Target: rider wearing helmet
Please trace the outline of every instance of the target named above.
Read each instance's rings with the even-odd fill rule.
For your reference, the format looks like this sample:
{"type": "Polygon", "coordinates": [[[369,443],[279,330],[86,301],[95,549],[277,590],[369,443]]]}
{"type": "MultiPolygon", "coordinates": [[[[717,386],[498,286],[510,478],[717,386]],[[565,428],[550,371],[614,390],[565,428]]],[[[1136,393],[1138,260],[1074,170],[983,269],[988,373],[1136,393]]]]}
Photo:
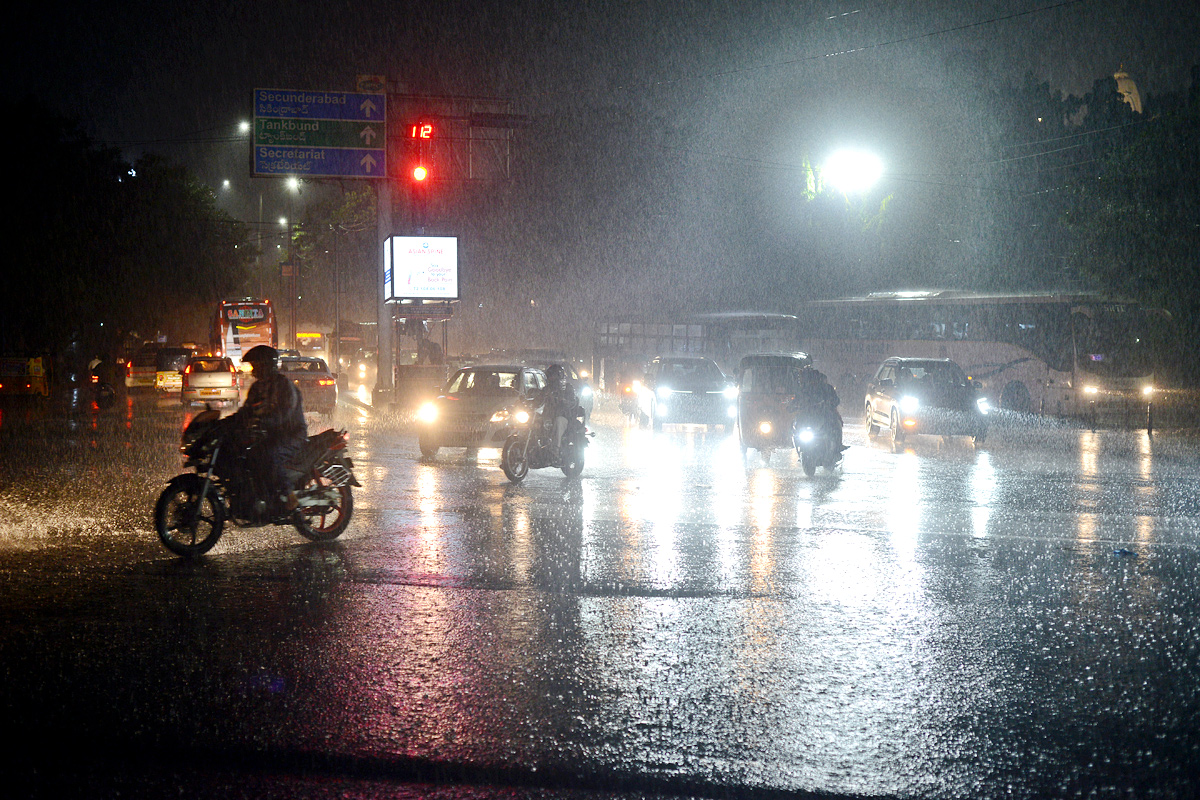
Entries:
{"type": "Polygon", "coordinates": [[[545,393],[546,403],[544,413],[555,417],[554,453],[558,454],[562,436],[566,429],[569,416],[576,413],[579,403],[575,390],[568,380],[565,368],[561,364],[553,363],[546,369],[547,385],[545,393]]]}
{"type": "Polygon", "coordinates": [[[835,444],[839,452],[846,450],[842,438],[843,420],[838,410],[840,400],[837,393],[824,374],[811,365],[807,365],[799,370],[796,394],[797,402],[803,407],[816,409],[825,417],[829,427],[835,436],[835,444]]]}
{"type": "Polygon", "coordinates": [[[306,441],[307,429],[300,392],[292,382],[278,371],[278,352],[272,347],[261,344],[248,351],[242,358],[243,362],[250,363],[255,380],[248,392],[245,404],[237,413],[238,420],[250,434],[252,443],[248,456],[248,463],[264,496],[276,498],[294,507],[295,498],[288,485],[283,467],[306,441]]]}

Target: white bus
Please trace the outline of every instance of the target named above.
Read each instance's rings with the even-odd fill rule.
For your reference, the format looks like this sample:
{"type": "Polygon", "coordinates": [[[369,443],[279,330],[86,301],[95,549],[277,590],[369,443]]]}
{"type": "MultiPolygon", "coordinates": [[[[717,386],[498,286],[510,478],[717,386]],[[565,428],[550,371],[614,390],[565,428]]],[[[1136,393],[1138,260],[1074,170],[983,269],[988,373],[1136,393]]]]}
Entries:
{"type": "Polygon", "coordinates": [[[1098,416],[1118,412],[1128,415],[1144,410],[1154,393],[1151,338],[1162,317],[1133,304],[1093,295],[1056,293],[992,294],[947,291],[873,293],[863,297],[809,302],[799,312],[803,349],[811,354],[816,364],[838,388],[845,410],[857,409],[864,386],[884,359],[891,356],[951,358],[979,383],[992,404],[1015,411],[1057,415],[1098,416]]]}

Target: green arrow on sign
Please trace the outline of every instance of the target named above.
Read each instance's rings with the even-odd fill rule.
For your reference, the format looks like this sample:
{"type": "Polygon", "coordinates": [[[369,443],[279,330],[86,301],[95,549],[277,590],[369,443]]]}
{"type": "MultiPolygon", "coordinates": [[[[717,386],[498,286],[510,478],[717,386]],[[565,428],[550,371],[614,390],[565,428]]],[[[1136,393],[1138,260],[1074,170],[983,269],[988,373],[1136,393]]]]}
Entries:
{"type": "Polygon", "coordinates": [[[254,145],[356,148],[384,148],[385,129],[383,122],[327,120],[283,119],[257,118],[255,123],[254,145]]]}

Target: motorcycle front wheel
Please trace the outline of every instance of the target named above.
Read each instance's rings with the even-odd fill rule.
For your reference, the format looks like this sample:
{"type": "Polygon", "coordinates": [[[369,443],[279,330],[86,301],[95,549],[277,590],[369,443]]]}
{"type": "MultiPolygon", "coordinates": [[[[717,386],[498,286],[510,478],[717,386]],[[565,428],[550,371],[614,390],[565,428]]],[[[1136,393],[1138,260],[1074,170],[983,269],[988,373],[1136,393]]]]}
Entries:
{"type": "Polygon", "coordinates": [[[808,450],[801,450],[800,453],[801,466],[807,477],[814,477],[818,464],[814,453],[808,450]]]}
{"type": "Polygon", "coordinates": [[[500,461],[501,467],[509,481],[515,484],[522,482],[529,472],[529,464],[523,437],[517,436],[510,436],[506,441],[503,447],[500,461]]]}
{"type": "Polygon", "coordinates": [[[163,545],[172,552],[178,555],[191,558],[204,554],[216,544],[222,533],[225,520],[225,504],[211,486],[202,499],[201,494],[204,487],[204,478],[194,473],[187,473],[174,477],[159,496],[154,513],[155,529],[163,545]]]}
{"type": "MultiPolygon", "coordinates": [[[[351,519],[353,511],[353,496],[349,484],[332,488],[337,497],[327,504],[310,506],[300,506],[293,511],[292,521],[295,528],[304,536],[313,541],[331,541],[341,535],[347,527],[351,519]]],[[[297,491],[297,495],[331,488],[325,479],[310,477],[303,487],[297,491]]]]}

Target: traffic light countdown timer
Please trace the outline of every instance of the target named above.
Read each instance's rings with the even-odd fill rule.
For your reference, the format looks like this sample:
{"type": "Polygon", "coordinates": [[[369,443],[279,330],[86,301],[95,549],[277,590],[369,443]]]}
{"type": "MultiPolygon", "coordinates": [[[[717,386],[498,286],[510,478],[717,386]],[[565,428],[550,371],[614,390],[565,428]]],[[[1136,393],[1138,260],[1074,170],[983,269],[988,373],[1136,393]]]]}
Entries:
{"type": "Polygon", "coordinates": [[[412,124],[409,131],[413,155],[410,171],[411,180],[416,185],[423,185],[431,176],[432,163],[431,158],[432,141],[435,133],[434,124],[427,119],[412,124]]]}
{"type": "Polygon", "coordinates": [[[433,121],[428,119],[420,119],[408,127],[408,155],[404,162],[403,182],[407,184],[409,189],[411,222],[419,229],[423,229],[428,223],[429,215],[430,187],[434,173],[432,154],[433,141],[436,131],[433,121]]]}

